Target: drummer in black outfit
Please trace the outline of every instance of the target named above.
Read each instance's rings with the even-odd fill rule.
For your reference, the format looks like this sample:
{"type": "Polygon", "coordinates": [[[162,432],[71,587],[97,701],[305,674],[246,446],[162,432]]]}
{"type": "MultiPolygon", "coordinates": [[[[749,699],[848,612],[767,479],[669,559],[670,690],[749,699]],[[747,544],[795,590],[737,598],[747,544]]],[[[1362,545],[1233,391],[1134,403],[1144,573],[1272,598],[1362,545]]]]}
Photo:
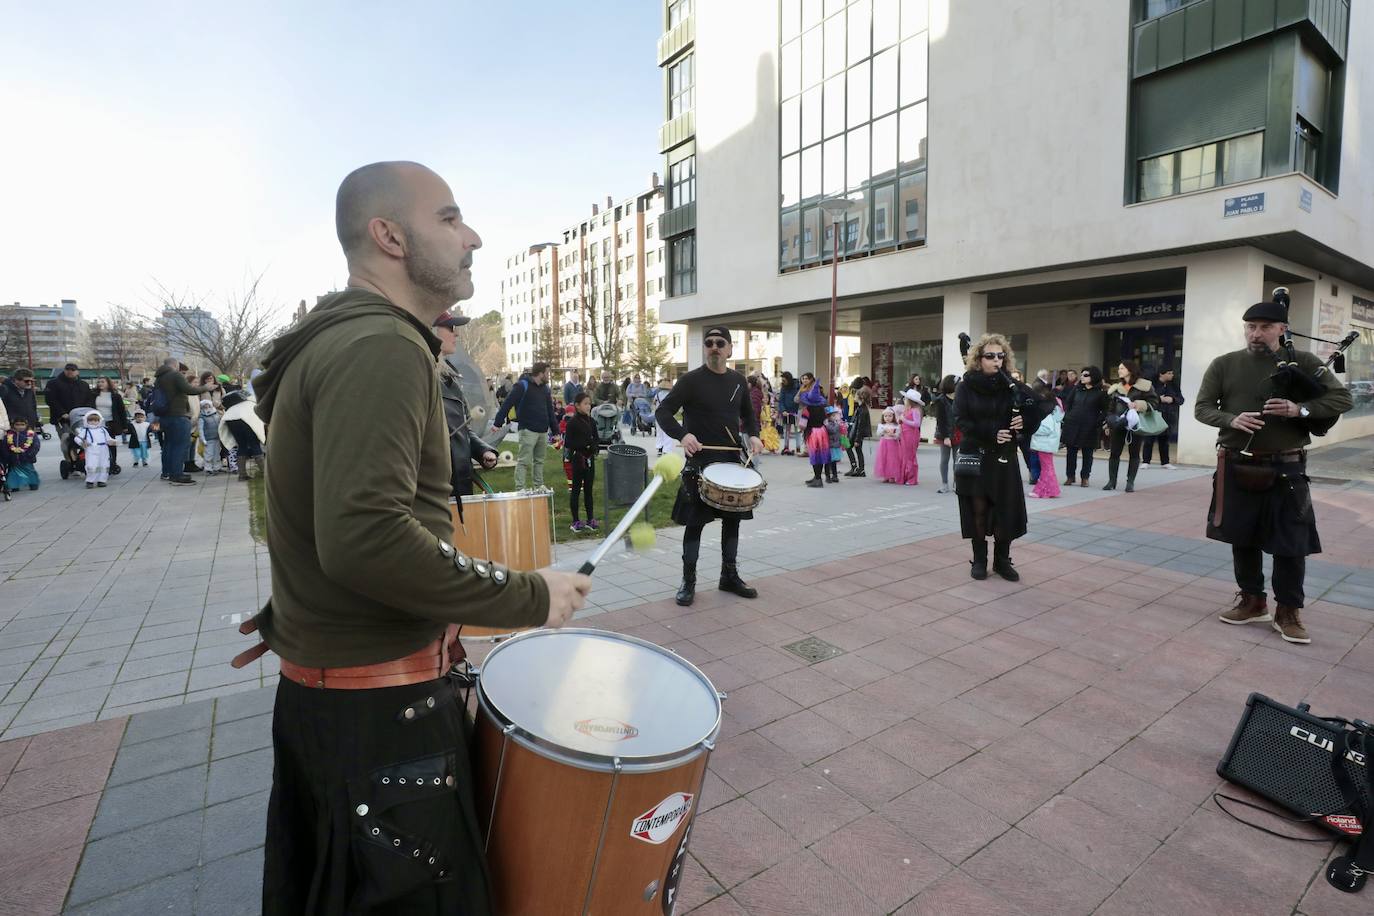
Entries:
{"type": "Polygon", "coordinates": [[[722,512],[701,502],[698,490],[699,473],[707,465],[719,462],[739,462],[743,448],[740,437],[748,435],[747,447],[754,455],[762,452],[758,421],[752,408],[745,376],[726,366],[733,349],[729,329],[710,325],[704,333],[705,364],[683,375],[654,413],[663,432],[681,442],[688,462],[672,512],[672,520],[686,527],[683,543],[683,583],[675,599],[680,606],[689,606],[694,600],[697,562],[703,526],[718,518],[722,521],[722,566],[718,589],[754,599],[758,592],[740,579],[736,565],[740,521],[753,518],[752,511],[722,512]],[[678,424],[674,414],[683,409],[685,424],[678,424]]]}

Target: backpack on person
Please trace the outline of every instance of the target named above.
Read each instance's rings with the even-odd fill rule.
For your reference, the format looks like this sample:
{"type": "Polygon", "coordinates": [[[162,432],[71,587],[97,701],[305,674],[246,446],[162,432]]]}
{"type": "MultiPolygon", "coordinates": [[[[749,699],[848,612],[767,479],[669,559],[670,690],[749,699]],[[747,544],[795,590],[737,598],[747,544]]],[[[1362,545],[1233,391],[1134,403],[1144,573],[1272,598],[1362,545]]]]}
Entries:
{"type": "Polygon", "coordinates": [[[154,385],[151,390],[144,400],[144,410],[151,414],[162,415],[170,406],[170,402],[165,392],[159,385],[154,385]]]}

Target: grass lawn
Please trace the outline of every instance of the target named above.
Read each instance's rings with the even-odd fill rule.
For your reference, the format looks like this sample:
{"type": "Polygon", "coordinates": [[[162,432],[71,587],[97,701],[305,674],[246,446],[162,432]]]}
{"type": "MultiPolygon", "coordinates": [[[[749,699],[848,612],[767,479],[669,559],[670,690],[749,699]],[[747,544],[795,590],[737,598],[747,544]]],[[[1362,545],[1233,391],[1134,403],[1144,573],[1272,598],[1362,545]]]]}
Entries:
{"type": "MultiPolygon", "coordinates": [[[[597,541],[619,521],[627,507],[617,507],[608,513],[604,499],[605,454],[598,458],[594,491],[594,505],[602,524],[599,532],[574,533],[570,530],[571,520],[568,503],[569,484],[563,471],[561,451],[549,447],[545,463],[545,483],[554,489],[554,531],[556,542],[597,541]]],[[[259,475],[249,481],[250,531],[255,540],[265,543],[266,525],[265,479],[259,475]]],[[[670,513],[678,488],[676,481],[663,484],[651,499],[648,510],[649,521],[656,528],[671,526],[670,513]]],[[[514,492],[514,467],[481,472],[488,486],[496,492],[514,492]]],[[[651,454],[650,468],[655,457],[651,454]]]]}

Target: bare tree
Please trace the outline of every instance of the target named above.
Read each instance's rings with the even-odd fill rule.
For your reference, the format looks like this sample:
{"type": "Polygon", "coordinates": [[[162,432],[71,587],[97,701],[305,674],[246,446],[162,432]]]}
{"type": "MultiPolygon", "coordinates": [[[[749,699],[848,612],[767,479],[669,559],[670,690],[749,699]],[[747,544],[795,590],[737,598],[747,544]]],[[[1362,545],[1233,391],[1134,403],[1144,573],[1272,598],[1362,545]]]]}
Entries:
{"type": "MultiPolygon", "coordinates": [[[[625,326],[616,303],[616,290],[612,286],[604,284],[599,288],[594,282],[586,288],[582,297],[581,308],[584,326],[592,342],[592,358],[600,361],[603,367],[610,370],[614,376],[619,377],[625,366],[624,341],[625,326]]],[[[588,276],[594,280],[595,274],[593,269],[588,276]]]]}
{"type": "Polygon", "coordinates": [[[132,377],[134,367],[150,371],[157,362],[161,347],[158,327],[129,307],[112,304],[106,321],[93,321],[90,328],[93,348],[97,356],[98,368],[112,368],[118,372],[121,379],[132,377]]]}
{"type": "Polygon", "coordinates": [[[638,322],[636,339],[629,364],[633,370],[643,375],[646,381],[652,381],[662,377],[671,360],[670,352],[665,338],[657,333],[658,325],[656,313],[652,309],[646,311],[644,318],[638,322]]]}
{"type": "Polygon", "coordinates": [[[459,344],[486,377],[495,377],[505,365],[506,358],[504,338],[501,332],[501,318],[499,310],[492,310],[484,315],[474,318],[468,324],[457,328],[459,344]]]}
{"type": "Polygon", "coordinates": [[[277,332],[280,323],[273,309],[259,297],[259,288],[262,278],[261,274],[248,280],[240,292],[226,296],[220,308],[212,312],[204,307],[208,297],[190,292],[179,292],[155,281],[154,297],[160,309],[157,327],[167,349],[177,356],[184,354],[216,371],[236,375],[246,375],[256,365],[277,332]]]}
{"type": "Polygon", "coordinates": [[[23,318],[13,313],[0,313],[0,366],[17,367],[28,365],[27,342],[23,318]]]}

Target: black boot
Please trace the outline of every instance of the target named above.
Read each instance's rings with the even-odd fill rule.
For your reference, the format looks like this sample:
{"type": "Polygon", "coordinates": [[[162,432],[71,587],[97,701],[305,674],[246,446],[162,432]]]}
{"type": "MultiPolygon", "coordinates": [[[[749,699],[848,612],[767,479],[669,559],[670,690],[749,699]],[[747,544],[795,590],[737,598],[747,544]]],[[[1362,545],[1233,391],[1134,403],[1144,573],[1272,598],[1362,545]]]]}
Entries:
{"type": "Polygon", "coordinates": [[[974,538],[972,542],[973,550],[973,559],[971,565],[971,577],[976,580],[983,580],[987,578],[988,572],[988,550],[986,540],[982,538],[974,538]]]}
{"type": "Polygon", "coordinates": [[[694,602],[696,578],[696,565],[684,562],[683,569],[683,581],[675,597],[676,603],[680,606],[689,606],[694,602]]]}
{"type": "Polygon", "coordinates": [[[1109,478],[1108,482],[1102,489],[1105,491],[1111,491],[1116,489],[1117,483],[1115,478],[1109,478]]]}
{"type": "Polygon", "coordinates": [[[747,585],[739,576],[736,564],[732,563],[723,563],[718,587],[720,591],[729,592],[745,598],[753,599],[757,597],[758,593],[756,589],[747,585]]]}
{"type": "Polygon", "coordinates": [[[993,570],[1006,580],[1014,582],[1019,581],[1019,573],[1015,570],[1010,557],[1010,542],[999,540],[995,542],[993,570]]]}

